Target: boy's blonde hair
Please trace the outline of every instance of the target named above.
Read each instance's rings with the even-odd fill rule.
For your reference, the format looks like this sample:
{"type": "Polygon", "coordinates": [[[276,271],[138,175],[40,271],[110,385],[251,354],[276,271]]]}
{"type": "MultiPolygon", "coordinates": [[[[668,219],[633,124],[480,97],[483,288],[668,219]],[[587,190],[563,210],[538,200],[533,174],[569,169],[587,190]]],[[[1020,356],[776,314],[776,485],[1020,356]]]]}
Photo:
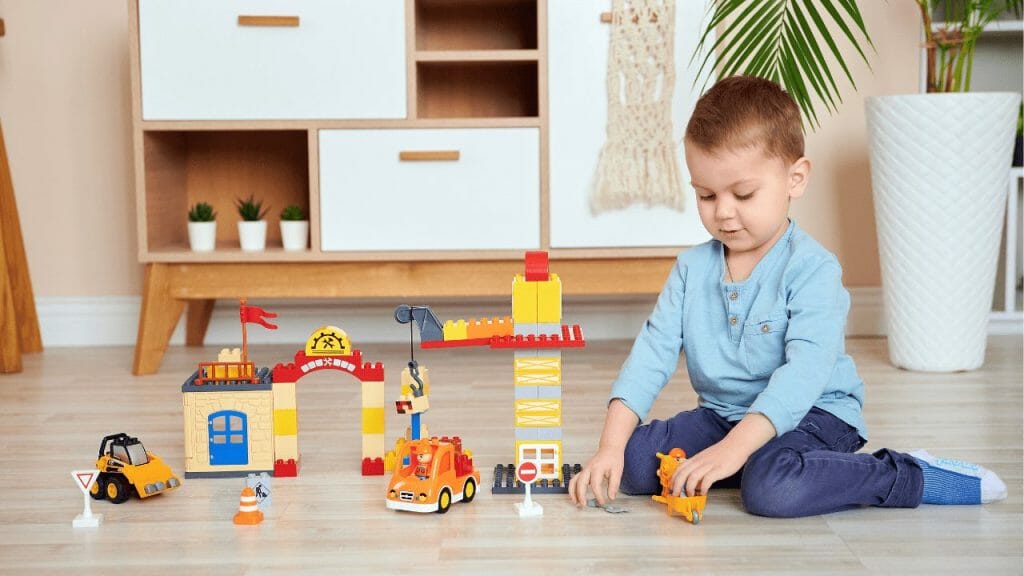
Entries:
{"type": "Polygon", "coordinates": [[[686,128],[685,141],[713,153],[722,149],[758,146],[770,157],[778,157],[788,162],[794,162],[804,156],[804,142],[800,110],[794,99],[777,84],[769,80],[748,76],[732,76],[719,81],[699,99],[686,128]]]}

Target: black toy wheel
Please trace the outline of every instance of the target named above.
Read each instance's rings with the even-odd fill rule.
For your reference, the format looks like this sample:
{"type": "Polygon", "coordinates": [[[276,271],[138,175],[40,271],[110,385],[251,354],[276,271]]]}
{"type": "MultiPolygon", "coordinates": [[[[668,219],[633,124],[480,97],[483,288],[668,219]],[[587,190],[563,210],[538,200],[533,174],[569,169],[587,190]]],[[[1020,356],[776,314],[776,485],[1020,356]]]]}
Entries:
{"type": "Polygon", "coordinates": [[[476,482],[474,478],[471,477],[466,480],[464,487],[463,494],[463,502],[468,503],[472,501],[475,497],[477,490],[476,482]]]}
{"type": "Polygon", "coordinates": [[[102,500],[105,498],[105,494],[107,481],[107,475],[104,473],[100,473],[98,477],[91,487],[90,490],[90,495],[93,499],[102,500]]]}
{"type": "Polygon", "coordinates": [[[447,512],[450,508],[452,501],[452,497],[451,492],[448,488],[444,488],[441,492],[438,499],[438,507],[437,511],[439,514],[443,514],[447,512]]]}
{"type": "Polygon", "coordinates": [[[122,478],[118,476],[111,476],[107,482],[105,491],[107,499],[114,504],[119,504],[127,501],[130,495],[130,490],[126,481],[122,478]]]}

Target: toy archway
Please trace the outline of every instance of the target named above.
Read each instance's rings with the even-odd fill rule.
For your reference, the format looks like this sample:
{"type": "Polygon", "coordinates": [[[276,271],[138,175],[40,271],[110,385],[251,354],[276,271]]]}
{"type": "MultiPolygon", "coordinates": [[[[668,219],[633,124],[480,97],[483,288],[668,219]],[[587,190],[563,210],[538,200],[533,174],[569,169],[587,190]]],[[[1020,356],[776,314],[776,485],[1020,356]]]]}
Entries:
{"type": "Polygon", "coordinates": [[[274,407],[274,476],[297,476],[298,465],[296,384],[304,375],[321,370],[335,370],[350,373],[362,383],[362,475],[384,475],[384,371],[382,363],[363,363],[361,350],[353,349],[346,332],[334,326],[324,326],[314,331],[307,341],[305,348],[297,351],[293,363],[276,365],[272,372],[272,383],[274,407]]]}

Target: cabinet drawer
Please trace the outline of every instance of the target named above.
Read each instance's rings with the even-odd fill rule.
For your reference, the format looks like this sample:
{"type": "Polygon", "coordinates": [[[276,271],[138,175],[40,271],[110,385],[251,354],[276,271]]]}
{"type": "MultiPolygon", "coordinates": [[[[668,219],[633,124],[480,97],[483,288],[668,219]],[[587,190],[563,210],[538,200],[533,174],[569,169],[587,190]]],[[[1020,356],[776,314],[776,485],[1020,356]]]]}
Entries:
{"type": "Polygon", "coordinates": [[[139,0],[142,113],[144,120],[334,119],[406,118],[405,8],[402,0],[149,0],[139,0]],[[254,23],[240,24],[240,16],[289,16],[291,26],[256,18],[254,23]]]}
{"type": "Polygon", "coordinates": [[[539,247],[540,235],[539,129],[533,128],[489,129],[327,130],[320,130],[320,160],[321,249],[325,251],[341,251],[499,249],[531,249],[539,247]],[[404,156],[421,160],[400,160],[404,156]]]}

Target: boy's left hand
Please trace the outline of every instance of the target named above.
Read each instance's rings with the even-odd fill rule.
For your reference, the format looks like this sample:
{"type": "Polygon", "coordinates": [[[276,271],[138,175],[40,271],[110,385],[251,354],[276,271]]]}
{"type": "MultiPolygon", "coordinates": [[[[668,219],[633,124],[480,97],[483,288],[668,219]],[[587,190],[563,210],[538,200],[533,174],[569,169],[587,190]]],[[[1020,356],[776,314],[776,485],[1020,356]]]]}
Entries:
{"type": "Polygon", "coordinates": [[[688,496],[699,494],[707,494],[713,483],[731,476],[741,469],[749,455],[729,447],[725,440],[709,447],[681,463],[673,476],[671,493],[680,497],[684,492],[688,496]]]}
{"type": "Polygon", "coordinates": [[[749,413],[720,441],[681,463],[673,475],[671,493],[679,497],[684,493],[688,496],[699,494],[707,494],[713,483],[731,476],[740,470],[751,455],[776,435],[774,426],[766,417],[758,413],[749,413]]]}

